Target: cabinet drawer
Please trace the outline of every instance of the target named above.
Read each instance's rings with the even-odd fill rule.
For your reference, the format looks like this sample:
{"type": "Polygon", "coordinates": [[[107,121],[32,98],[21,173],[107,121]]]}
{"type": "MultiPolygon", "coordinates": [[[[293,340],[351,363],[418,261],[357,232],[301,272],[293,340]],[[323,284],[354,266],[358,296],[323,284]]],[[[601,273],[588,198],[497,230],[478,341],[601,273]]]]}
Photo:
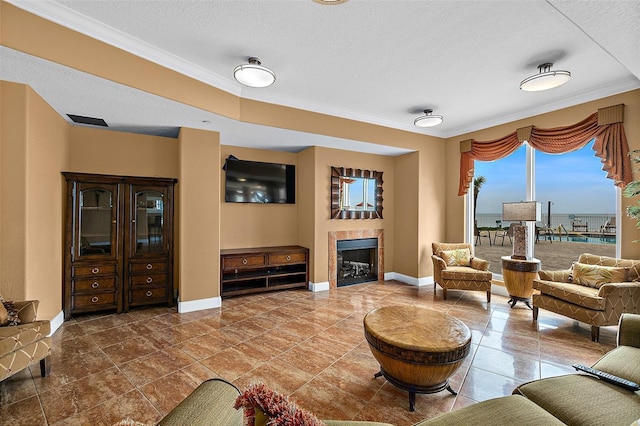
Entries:
{"type": "Polygon", "coordinates": [[[72,309],[78,309],[92,307],[102,307],[108,305],[116,306],[115,298],[116,294],[114,291],[110,293],[104,293],[81,295],[72,295],[73,303],[72,309]]]}
{"type": "Polygon", "coordinates": [[[245,256],[232,256],[223,258],[223,269],[230,269],[248,267],[261,266],[265,265],[265,260],[264,255],[249,255],[245,256]]]}
{"type": "Polygon", "coordinates": [[[292,253],[269,254],[269,265],[283,264],[296,263],[304,263],[306,258],[305,253],[295,252],[292,253]]]}
{"type": "Polygon", "coordinates": [[[74,277],[81,276],[106,275],[114,275],[116,272],[116,264],[100,264],[76,265],[73,266],[73,270],[72,272],[74,277]]]}
{"type": "Polygon", "coordinates": [[[131,276],[131,286],[152,285],[164,285],[167,281],[167,273],[156,273],[154,274],[149,274],[137,275],[131,276]]]}
{"type": "Polygon", "coordinates": [[[159,288],[155,288],[143,289],[131,291],[131,303],[149,303],[151,300],[166,299],[167,293],[166,287],[159,288]]]}
{"type": "Polygon", "coordinates": [[[73,285],[73,292],[97,292],[112,291],[116,289],[116,277],[97,277],[93,279],[86,279],[74,280],[73,285]]]}
{"type": "Polygon", "coordinates": [[[146,273],[166,271],[168,268],[168,262],[150,261],[151,262],[139,263],[131,263],[131,272],[135,274],[140,273],[146,273]]]}

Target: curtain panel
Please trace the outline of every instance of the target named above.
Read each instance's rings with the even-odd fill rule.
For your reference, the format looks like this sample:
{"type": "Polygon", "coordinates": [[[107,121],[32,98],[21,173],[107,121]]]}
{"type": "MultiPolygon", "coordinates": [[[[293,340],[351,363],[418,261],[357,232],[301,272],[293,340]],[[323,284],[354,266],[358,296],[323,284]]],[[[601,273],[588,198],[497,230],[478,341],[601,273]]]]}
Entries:
{"type": "Polygon", "coordinates": [[[544,129],[533,126],[522,128],[501,138],[489,141],[479,141],[471,140],[461,142],[459,196],[465,195],[474,179],[474,160],[491,161],[506,157],[515,151],[526,141],[535,149],[546,153],[555,154],[573,151],[583,147],[595,138],[593,149],[603,164],[602,169],[607,173],[607,177],[613,180],[615,185],[622,188],[632,181],[632,171],[628,145],[623,123],[624,104],[601,109],[579,122],[569,126],[544,129]]]}

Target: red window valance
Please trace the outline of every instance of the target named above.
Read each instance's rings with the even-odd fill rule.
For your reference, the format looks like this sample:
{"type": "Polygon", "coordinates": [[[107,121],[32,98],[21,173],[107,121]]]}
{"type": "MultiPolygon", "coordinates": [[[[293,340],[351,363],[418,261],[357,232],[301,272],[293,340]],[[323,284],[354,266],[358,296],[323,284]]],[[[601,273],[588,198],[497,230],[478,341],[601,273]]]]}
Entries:
{"type": "Polygon", "coordinates": [[[488,161],[496,160],[507,156],[517,150],[526,140],[534,149],[547,153],[557,154],[572,151],[581,148],[595,138],[593,149],[603,164],[602,170],[607,171],[607,177],[613,180],[615,185],[622,188],[632,181],[632,171],[628,145],[623,125],[624,117],[624,103],[610,107],[600,109],[585,119],[573,125],[548,129],[543,129],[532,126],[519,129],[501,138],[489,141],[481,141],[469,140],[461,142],[459,195],[466,194],[473,180],[475,160],[488,161]]]}

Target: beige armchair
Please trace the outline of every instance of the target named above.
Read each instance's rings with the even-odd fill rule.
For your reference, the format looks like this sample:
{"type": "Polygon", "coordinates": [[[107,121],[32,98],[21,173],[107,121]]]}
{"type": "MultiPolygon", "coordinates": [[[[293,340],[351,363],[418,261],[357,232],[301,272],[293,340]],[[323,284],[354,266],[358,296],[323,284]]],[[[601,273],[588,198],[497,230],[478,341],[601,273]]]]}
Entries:
{"type": "Polygon", "coordinates": [[[617,325],[622,313],[640,313],[640,260],[620,259],[583,253],[571,269],[559,271],[539,271],[539,279],[533,280],[533,287],[540,294],[533,294],[533,320],[537,321],[540,308],[566,316],[591,326],[591,337],[594,342],[599,341],[599,327],[617,325]]]}
{"type": "MultiPolygon", "coordinates": [[[[0,381],[1,381],[26,368],[32,363],[40,361],[41,377],[48,376],[50,369],[50,364],[48,360],[51,353],[51,337],[47,337],[51,331],[50,322],[46,320],[35,320],[39,301],[33,300],[31,301],[15,301],[14,306],[21,323],[17,325],[8,325],[0,326],[0,381]]],[[[2,318],[6,319],[6,315],[0,315],[2,318]]],[[[2,314],[7,311],[3,309],[2,314]]]]}
{"type": "Polygon", "coordinates": [[[491,286],[492,274],[488,269],[491,262],[471,256],[472,250],[471,244],[463,243],[439,243],[435,242],[431,244],[433,252],[432,257],[434,268],[434,289],[436,289],[436,284],[441,286],[443,290],[443,297],[446,301],[448,289],[459,290],[485,291],[487,296],[487,302],[491,302],[491,286]],[[468,250],[469,254],[468,259],[459,256],[460,252],[468,250]]]}

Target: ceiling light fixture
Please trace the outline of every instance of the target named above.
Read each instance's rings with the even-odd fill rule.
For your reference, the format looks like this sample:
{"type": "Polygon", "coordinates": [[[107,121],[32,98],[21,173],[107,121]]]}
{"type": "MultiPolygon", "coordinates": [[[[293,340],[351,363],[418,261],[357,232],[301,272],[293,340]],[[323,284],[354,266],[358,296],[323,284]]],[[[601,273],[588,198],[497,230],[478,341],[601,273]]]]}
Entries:
{"type": "Polygon", "coordinates": [[[429,127],[433,127],[439,125],[443,122],[443,116],[439,115],[432,115],[433,109],[424,109],[425,116],[417,117],[414,121],[415,126],[424,128],[429,127]]]}
{"type": "Polygon", "coordinates": [[[260,88],[269,86],[274,83],[276,78],[275,73],[268,68],[262,66],[258,58],[254,57],[248,57],[248,64],[238,65],[234,70],[234,78],[240,83],[246,86],[260,88]]]}
{"type": "Polygon", "coordinates": [[[571,77],[571,72],[562,70],[551,71],[552,63],[545,63],[538,66],[539,73],[524,79],[520,84],[520,89],[526,91],[542,91],[554,88],[566,83],[571,77]]]}
{"type": "Polygon", "coordinates": [[[313,0],[314,2],[325,5],[336,5],[345,3],[349,0],[313,0]]]}

